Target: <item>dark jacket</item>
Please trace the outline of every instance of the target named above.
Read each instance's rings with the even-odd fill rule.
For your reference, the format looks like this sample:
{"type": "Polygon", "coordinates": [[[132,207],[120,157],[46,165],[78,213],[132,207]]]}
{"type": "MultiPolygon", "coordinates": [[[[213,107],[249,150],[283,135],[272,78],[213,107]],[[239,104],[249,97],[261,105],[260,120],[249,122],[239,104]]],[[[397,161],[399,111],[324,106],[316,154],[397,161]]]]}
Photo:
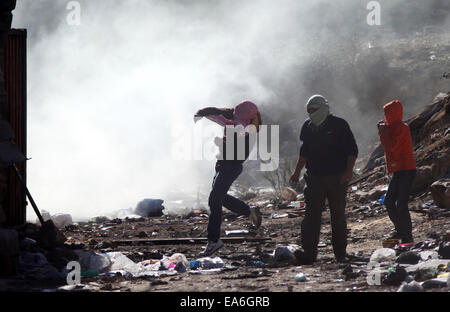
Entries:
{"type": "Polygon", "coordinates": [[[303,124],[300,135],[300,139],[303,143],[300,150],[300,156],[307,158],[306,168],[311,174],[324,176],[327,175],[342,174],[347,168],[348,155],[358,157],[358,148],[352,132],[347,122],[343,119],[330,114],[320,127],[314,125],[309,118],[303,124]]]}

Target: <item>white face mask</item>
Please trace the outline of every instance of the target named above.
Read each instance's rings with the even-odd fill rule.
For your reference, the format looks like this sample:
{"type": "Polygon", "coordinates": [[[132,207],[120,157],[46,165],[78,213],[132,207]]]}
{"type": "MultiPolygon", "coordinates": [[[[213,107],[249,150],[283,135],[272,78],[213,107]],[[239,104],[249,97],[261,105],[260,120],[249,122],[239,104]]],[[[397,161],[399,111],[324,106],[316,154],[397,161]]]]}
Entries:
{"type": "Polygon", "coordinates": [[[326,119],[329,114],[329,106],[327,105],[321,105],[314,113],[310,114],[309,115],[310,118],[312,123],[317,126],[320,126],[326,119]]]}

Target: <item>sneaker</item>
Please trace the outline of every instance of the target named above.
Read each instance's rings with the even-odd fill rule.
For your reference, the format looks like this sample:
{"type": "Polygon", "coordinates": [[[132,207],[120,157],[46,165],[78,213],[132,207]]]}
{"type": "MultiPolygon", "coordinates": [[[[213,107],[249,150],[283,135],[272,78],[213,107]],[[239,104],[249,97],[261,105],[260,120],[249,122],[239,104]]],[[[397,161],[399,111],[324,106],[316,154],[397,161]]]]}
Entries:
{"type": "Polygon", "coordinates": [[[400,233],[399,235],[398,232],[394,230],[395,231],[393,231],[390,233],[388,238],[386,239],[401,239],[400,233]]]}
{"type": "Polygon", "coordinates": [[[340,257],[336,258],[336,260],[338,263],[345,264],[349,263],[349,259],[345,256],[346,257],[340,257]]]}
{"type": "Polygon", "coordinates": [[[250,213],[249,218],[254,226],[257,230],[260,226],[262,221],[262,216],[258,207],[250,207],[250,213]]]}
{"type": "Polygon", "coordinates": [[[216,242],[212,241],[208,241],[207,245],[205,249],[201,254],[200,252],[200,256],[205,257],[207,257],[211,255],[224,246],[224,245],[221,239],[218,239],[216,242]]]}
{"type": "Polygon", "coordinates": [[[401,241],[402,245],[403,244],[413,245],[414,241],[412,237],[405,237],[407,238],[402,238],[401,241]]]}

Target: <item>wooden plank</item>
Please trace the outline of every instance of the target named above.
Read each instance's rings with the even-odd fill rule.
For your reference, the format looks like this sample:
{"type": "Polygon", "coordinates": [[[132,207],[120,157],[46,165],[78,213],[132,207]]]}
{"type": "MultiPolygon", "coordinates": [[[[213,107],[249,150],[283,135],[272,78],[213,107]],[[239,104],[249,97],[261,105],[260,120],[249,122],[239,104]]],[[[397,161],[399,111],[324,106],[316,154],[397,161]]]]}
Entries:
{"type": "MultiPolygon", "coordinates": [[[[166,245],[173,244],[206,243],[208,238],[191,238],[171,238],[149,239],[131,239],[117,240],[111,241],[112,244],[121,245],[149,244],[150,245],[166,245]]],[[[221,240],[228,243],[241,243],[245,241],[248,242],[262,242],[271,241],[271,238],[265,238],[243,237],[222,237],[221,240]]]]}

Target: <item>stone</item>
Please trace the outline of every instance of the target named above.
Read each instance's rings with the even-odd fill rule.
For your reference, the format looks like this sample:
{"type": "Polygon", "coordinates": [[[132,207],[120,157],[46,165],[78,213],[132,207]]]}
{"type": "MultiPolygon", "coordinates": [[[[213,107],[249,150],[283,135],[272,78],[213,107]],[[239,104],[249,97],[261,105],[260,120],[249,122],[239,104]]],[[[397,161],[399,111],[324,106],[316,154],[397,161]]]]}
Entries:
{"type": "Polygon", "coordinates": [[[410,251],[406,251],[408,252],[404,252],[399,255],[396,261],[397,263],[406,264],[417,264],[421,259],[421,258],[416,252],[410,251]]]}
{"type": "Polygon", "coordinates": [[[391,261],[395,260],[396,256],[396,252],[394,249],[388,248],[382,248],[373,252],[373,253],[370,258],[370,262],[378,262],[376,263],[387,261],[391,261]]]}
{"type": "Polygon", "coordinates": [[[425,289],[439,288],[443,287],[447,287],[447,277],[440,277],[442,278],[437,278],[428,280],[422,283],[422,287],[425,289]]]}
{"type": "Polygon", "coordinates": [[[434,259],[419,263],[415,265],[410,266],[406,268],[406,271],[410,274],[414,276],[416,280],[426,280],[431,279],[436,277],[439,272],[439,266],[444,265],[448,265],[450,261],[448,260],[434,259]]]}
{"type": "Polygon", "coordinates": [[[416,172],[416,176],[413,183],[412,190],[413,193],[418,193],[429,187],[431,183],[433,180],[433,170],[432,166],[421,166],[423,167],[418,167],[416,172]]]}
{"type": "Polygon", "coordinates": [[[413,281],[409,283],[403,283],[397,291],[398,292],[424,292],[424,289],[420,283],[413,281]]]}
{"type": "Polygon", "coordinates": [[[441,242],[439,245],[438,253],[441,258],[446,259],[450,259],[450,242],[441,242]]]}
{"type": "Polygon", "coordinates": [[[359,201],[363,200],[364,199],[368,201],[372,201],[377,200],[384,194],[385,194],[389,186],[385,185],[378,185],[368,191],[362,191],[360,190],[355,192],[355,199],[359,201]]]}
{"type": "Polygon", "coordinates": [[[442,179],[435,182],[431,185],[431,194],[436,205],[442,208],[450,208],[450,179],[442,179]]]}

